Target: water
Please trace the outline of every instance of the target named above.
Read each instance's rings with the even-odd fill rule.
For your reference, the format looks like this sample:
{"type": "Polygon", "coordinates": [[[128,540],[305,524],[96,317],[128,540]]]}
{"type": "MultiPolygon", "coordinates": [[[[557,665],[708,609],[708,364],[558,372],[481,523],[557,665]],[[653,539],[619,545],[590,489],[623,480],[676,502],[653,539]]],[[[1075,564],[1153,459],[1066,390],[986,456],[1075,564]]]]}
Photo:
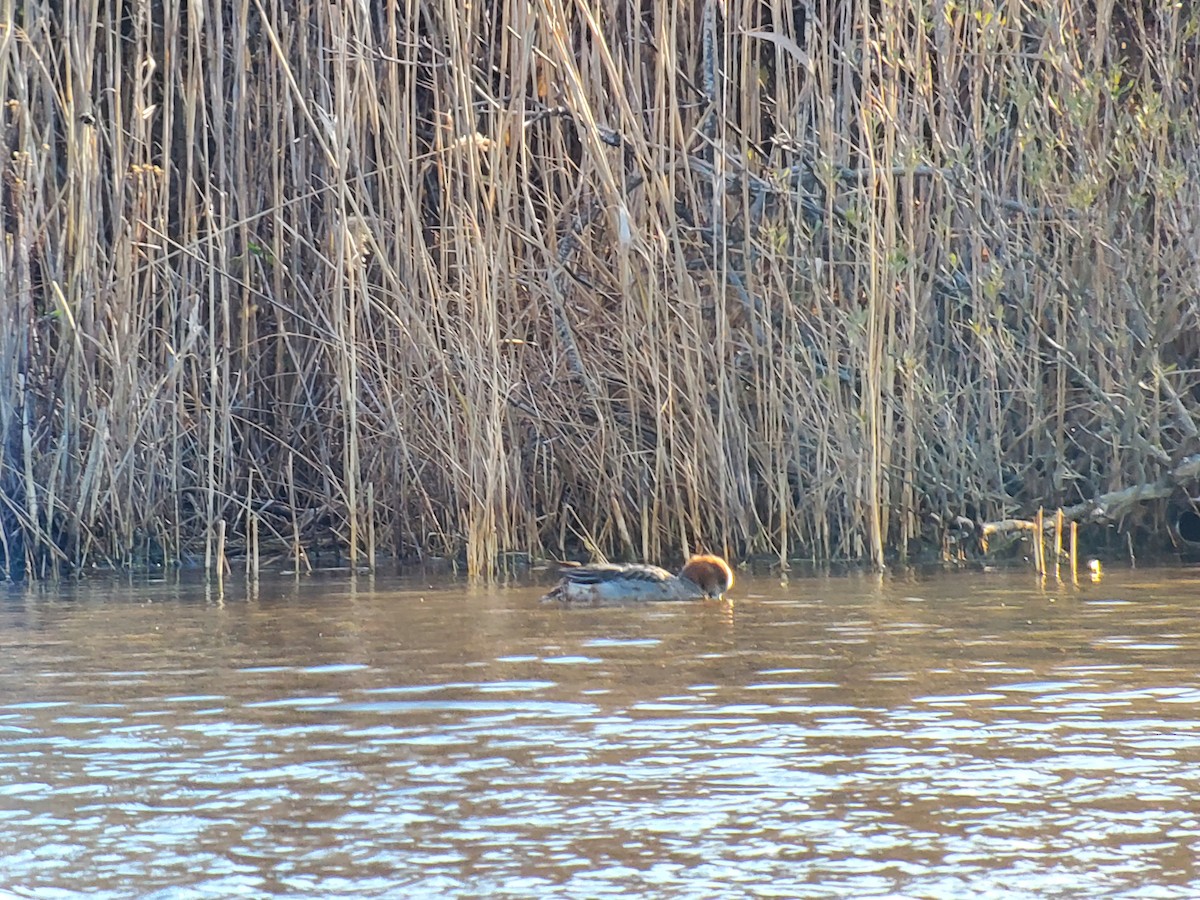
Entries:
{"type": "Polygon", "coordinates": [[[1196,569],[1111,574],[1098,584],[1041,586],[1032,573],[739,581],[735,602],[569,609],[539,604],[537,589],[334,579],[264,584],[256,594],[166,584],[14,590],[0,596],[0,895],[20,897],[288,897],[819,898],[1200,897],[1200,624],[1196,569]]]}

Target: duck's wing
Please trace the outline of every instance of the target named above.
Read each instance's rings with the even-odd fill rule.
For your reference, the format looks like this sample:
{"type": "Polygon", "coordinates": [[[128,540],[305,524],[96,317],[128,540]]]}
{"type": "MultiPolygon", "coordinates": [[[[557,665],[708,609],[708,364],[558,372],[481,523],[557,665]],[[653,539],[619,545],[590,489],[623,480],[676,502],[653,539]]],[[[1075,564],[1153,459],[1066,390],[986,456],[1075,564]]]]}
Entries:
{"type": "Polygon", "coordinates": [[[564,581],[579,585],[597,585],[617,581],[629,581],[638,583],[659,584],[674,577],[671,573],[657,566],[638,564],[625,565],[597,564],[562,569],[561,575],[564,581]]]}

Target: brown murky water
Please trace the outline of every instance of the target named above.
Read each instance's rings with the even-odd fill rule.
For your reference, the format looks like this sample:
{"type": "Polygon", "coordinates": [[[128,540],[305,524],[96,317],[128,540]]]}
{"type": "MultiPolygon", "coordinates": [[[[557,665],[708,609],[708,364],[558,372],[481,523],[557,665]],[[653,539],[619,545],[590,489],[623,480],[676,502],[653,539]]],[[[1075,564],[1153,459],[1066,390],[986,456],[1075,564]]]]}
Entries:
{"type": "Polygon", "coordinates": [[[426,588],[411,580],[274,582],[252,595],[232,585],[221,602],[201,586],[72,587],[0,593],[0,889],[18,897],[290,897],[819,898],[1200,897],[1200,571],[1178,569],[1109,575],[1099,585],[1041,587],[1031,574],[739,581],[735,602],[571,609],[540,605],[534,588],[426,588]]]}

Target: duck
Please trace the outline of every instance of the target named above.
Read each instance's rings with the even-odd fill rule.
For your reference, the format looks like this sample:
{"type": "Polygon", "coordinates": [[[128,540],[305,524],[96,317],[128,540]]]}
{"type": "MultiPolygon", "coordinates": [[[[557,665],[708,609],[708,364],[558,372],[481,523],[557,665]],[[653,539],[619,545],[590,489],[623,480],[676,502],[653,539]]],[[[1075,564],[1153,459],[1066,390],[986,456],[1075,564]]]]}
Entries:
{"type": "Polygon", "coordinates": [[[561,581],[542,598],[543,602],[553,601],[572,602],[673,601],[704,599],[722,599],[734,582],[733,572],[725,560],[715,555],[693,555],[676,576],[658,566],[642,564],[597,564],[563,569],[561,581]]]}

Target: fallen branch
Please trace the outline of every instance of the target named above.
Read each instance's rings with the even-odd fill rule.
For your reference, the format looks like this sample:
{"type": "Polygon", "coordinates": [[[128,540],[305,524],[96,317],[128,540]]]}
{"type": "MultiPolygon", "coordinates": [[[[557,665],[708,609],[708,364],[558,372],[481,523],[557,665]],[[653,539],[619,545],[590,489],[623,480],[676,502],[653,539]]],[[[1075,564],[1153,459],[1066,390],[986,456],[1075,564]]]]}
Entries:
{"type": "MultiPolygon", "coordinates": [[[[1139,502],[1157,499],[1164,499],[1172,495],[1178,486],[1200,477],[1200,453],[1186,458],[1177,466],[1155,482],[1136,485],[1107,493],[1095,498],[1062,509],[1063,521],[1110,521],[1120,518],[1139,502]]],[[[983,537],[1017,531],[1035,531],[1039,528],[1035,521],[1019,519],[1004,519],[996,521],[983,523],[980,528],[983,537]]],[[[1044,532],[1055,528],[1054,517],[1043,520],[1041,527],[1044,532]]]]}

